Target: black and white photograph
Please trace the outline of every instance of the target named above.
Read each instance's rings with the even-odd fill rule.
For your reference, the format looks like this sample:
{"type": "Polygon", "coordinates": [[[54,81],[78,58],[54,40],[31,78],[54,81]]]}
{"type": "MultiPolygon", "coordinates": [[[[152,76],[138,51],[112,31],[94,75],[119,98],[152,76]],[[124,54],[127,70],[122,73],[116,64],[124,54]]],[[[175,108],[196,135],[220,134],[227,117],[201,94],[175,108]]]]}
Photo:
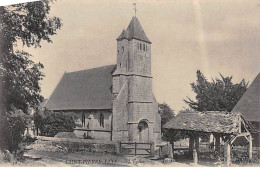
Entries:
{"type": "Polygon", "coordinates": [[[4,0],[0,5],[0,167],[193,167],[255,167],[260,167],[260,0],[52,0],[10,1],[4,0]]]}

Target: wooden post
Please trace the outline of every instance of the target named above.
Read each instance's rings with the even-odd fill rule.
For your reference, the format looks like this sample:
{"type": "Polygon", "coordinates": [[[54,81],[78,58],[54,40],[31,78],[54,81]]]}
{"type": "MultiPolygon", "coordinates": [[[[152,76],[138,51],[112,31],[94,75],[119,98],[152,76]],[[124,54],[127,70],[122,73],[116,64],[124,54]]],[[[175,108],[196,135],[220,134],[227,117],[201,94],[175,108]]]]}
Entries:
{"type": "Polygon", "coordinates": [[[170,138],[171,152],[171,156],[173,159],[174,151],[174,139],[175,133],[176,135],[178,131],[177,130],[173,131],[172,129],[170,138]]]}
{"type": "Polygon", "coordinates": [[[167,144],[167,147],[169,151],[169,158],[173,159],[173,154],[172,143],[171,145],[169,141],[167,144]]]}
{"type": "Polygon", "coordinates": [[[229,142],[228,140],[225,144],[225,155],[226,159],[225,157],[226,163],[227,166],[231,166],[231,147],[229,142]]]}
{"type": "Polygon", "coordinates": [[[121,141],[117,141],[119,142],[116,142],[116,153],[119,155],[121,155],[121,141]]]}
{"type": "Polygon", "coordinates": [[[194,139],[195,148],[193,150],[193,163],[196,164],[198,163],[198,159],[199,145],[199,137],[197,134],[194,139]]]}
{"type": "Polygon", "coordinates": [[[172,159],[174,156],[174,141],[172,141],[170,142],[171,148],[172,159]]]}
{"type": "Polygon", "coordinates": [[[154,142],[151,142],[150,147],[150,156],[153,157],[154,157],[154,142]]]}
{"type": "Polygon", "coordinates": [[[218,134],[214,134],[215,139],[216,139],[215,146],[215,150],[219,156],[220,154],[220,135],[218,134]]]}
{"type": "Polygon", "coordinates": [[[196,164],[198,163],[198,155],[196,149],[194,147],[193,152],[193,163],[196,164]]]}
{"type": "Polygon", "coordinates": [[[135,141],[135,157],[137,153],[137,143],[135,141]]]}
{"type": "Polygon", "coordinates": [[[190,135],[189,142],[189,153],[192,154],[193,153],[194,143],[194,139],[193,135],[190,135]]]}
{"type": "Polygon", "coordinates": [[[195,139],[195,148],[198,154],[199,152],[199,136],[196,136],[195,139]]]}
{"type": "Polygon", "coordinates": [[[252,135],[250,134],[248,138],[249,138],[249,151],[248,149],[249,153],[249,158],[251,161],[252,157],[253,153],[252,155],[253,150],[252,141],[252,135]]]}

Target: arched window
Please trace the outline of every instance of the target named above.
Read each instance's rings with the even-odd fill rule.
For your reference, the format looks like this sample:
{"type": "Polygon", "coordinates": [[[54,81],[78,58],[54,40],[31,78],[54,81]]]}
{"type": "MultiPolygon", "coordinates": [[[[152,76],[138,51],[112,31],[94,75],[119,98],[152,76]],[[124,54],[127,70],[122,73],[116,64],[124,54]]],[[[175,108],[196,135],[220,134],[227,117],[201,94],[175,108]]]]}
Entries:
{"type": "Polygon", "coordinates": [[[145,51],[145,44],[143,44],[143,51],[145,51]]]}
{"type": "Polygon", "coordinates": [[[146,46],[146,52],[147,50],[147,44],[146,46]]]}
{"type": "Polygon", "coordinates": [[[102,113],[100,113],[100,127],[104,127],[104,114],[102,113]]]}
{"type": "Polygon", "coordinates": [[[140,44],[140,50],[142,50],[142,44],[140,44]]]}

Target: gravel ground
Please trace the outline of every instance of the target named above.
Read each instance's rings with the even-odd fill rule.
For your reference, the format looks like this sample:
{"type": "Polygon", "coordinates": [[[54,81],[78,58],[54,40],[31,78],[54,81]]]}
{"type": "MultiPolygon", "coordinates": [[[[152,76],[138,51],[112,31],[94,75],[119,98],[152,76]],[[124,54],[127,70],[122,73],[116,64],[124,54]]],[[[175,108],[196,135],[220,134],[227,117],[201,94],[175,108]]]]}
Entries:
{"type": "Polygon", "coordinates": [[[28,155],[36,157],[41,157],[41,159],[35,161],[34,166],[37,166],[39,163],[39,166],[66,166],[79,167],[83,166],[100,167],[104,166],[106,167],[110,167],[110,166],[114,167],[118,166],[122,167],[135,166],[133,167],[154,166],[191,166],[190,164],[184,163],[175,162],[167,163],[162,163],[161,161],[155,160],[151,160],[147,158],[139,157],[124,157],[111,154],[93,153],[82,152],[74,153],[68,153],[54,152],[48,151],[30,150],[29,152],[28,150],[28,155]]]}

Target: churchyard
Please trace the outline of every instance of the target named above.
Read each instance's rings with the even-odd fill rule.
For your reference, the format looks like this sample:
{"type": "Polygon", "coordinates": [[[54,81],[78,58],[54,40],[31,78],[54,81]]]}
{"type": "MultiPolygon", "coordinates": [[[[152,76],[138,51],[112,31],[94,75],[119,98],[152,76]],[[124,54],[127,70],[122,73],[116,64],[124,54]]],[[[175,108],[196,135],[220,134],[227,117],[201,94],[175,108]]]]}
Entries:
{"type": "MultiPolygon", "coordinates": [[[[46,138],[50,141],[47,141],[44,137],[40,137],[35,142],[24,143],[24,153],[20,160],[14,159],[11,155],[8,159],[2,152],[0,156],[1,166],[54,166],[77,167],[83,167],[87,166],[94,167],[110,166],[115,167],[119,166],[124,167],[163,166],[171,166],[186,167],[190,166],[207,167],[226,167],[224,159],[223,161],[224,153],[224,145],[221,143],[221,156],[217,157],[213,149],[208,142],[201,142],[199,148],[200,148],[199,159],[198,163],[195,165],[188,150],[188,140],[186,139],[175,142],[173,159],[167,158],[169,151],[167,147],[163,147],[161,153],[156,148],[154,157],[146,156],[136,156],[122,155],[118,154],[113,151],[114,148],[110,146],[103,150],[94,147],[86,149],[79,147],[85,145],[82,143],[72,144],[69,142],[65,145],[63,145],[59,142],[72,141],[74,140],[63,138],[58,139],[56,138],[46,138]],[[73,150],[69,148],[78,148],[73,150]],[[55,140],[57,142],[49,142],[55,140]]],[[[248,160],[247,150],[243,147],[239,146],[234,146],[231,153],[232,167],[241,166],[259,166],[259,148],[255,147],[253,149],[253,160],[248,160]]],[[[89,140],[88,143],[100,143],[96,141],[89,140]]]]}

